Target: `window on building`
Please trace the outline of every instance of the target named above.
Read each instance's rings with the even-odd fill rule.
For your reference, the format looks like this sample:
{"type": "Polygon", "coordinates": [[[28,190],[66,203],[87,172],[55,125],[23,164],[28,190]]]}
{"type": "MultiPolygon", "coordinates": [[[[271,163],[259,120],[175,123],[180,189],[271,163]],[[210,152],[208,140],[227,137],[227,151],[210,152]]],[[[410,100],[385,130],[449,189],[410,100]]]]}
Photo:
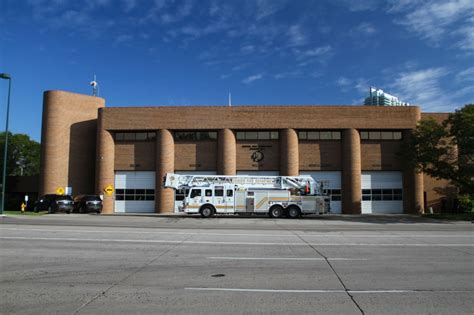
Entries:
{"type": "Polygon", "coordinates": [[[236,134],[236,139],[239,140],[278,140],[279,138],[279,132],[277,131],[237,131],[236,134]]]}
{"type": "Polygon", "coordinates": [[[174,140],[177,141],[196,141],[213,140],[217,140],[217,132],[213,131],[175,131],[174,134],[174,140]]]}
{"type": "Polygon", "coordinates": [[[341,201],[341,189],[331,189],[330,192],[329,191],[331,197],[331,201],[341,201]]]}
{"type": "Polygon", "coordinates": [[[400,131],[382,131],[378,130],[376,131],[360,131],[360,134],[361,140],[401,140],[402,138],[402,132],[400,131]]]}
{"type": "Polygon", "coordinates": [[[365,201],[379,201],[384,200],[382,201],[402,200],[402,189],[362,189],[362,200],[365,201]]]}
{"type": "Polygon", "coordinates": [[[155,200],[155,190],[153,189],[116,189],[115,194],[116,200],[139,201],[144,201],[146,200],[151,201],[155,200]]]}
{"type": "Polygon", "coordinates": [[[304,130],[300,130],[302,131],[298,131],[298,136],[300,140],[340,140],[341,138],[341,132],[339,131],[328,131],[304,130]]]}
{"type": "Polygon", "coordinates": [[[116,132],[115,135],[115,140],[118,141],[151,141],[156,139],[156,132],[116,132]]]}

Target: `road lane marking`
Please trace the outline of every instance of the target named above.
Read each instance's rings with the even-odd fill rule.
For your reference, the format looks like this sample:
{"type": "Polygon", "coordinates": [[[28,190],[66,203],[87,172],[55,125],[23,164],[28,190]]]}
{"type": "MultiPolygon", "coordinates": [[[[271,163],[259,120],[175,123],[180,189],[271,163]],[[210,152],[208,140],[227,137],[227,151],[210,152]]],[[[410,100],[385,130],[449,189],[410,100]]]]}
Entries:
{"type": "Polygon", "coordinates": [[[186,287],[185,290],[202,291],[220,291],[243,292],[256,292],[279,293],[340,293],[363,294],[373,294],[382,293],[386,294],[403,293],[431,293],[435,292],[450,293],[469,293],[474,292],[473,290],[411,290],[346,290],[322,290],[300,289],[261,289],[239,288],[217,288],[195,287],[186,287]]]}
{"type": "MultiPolygon", "coordinates": [[[[207,259],[214,260],[276,260],[276,261],[280,260],[289,261],[287,260],[298,261],[325,261],[325,258],[317,258],[313,257],[313,258],[291,257],[207,257],[207,259]]],[[[341,261],[364,261],[369,259],[359,258],[339,258],[335,257],[337,258],[328,258],[328,260],[341,261]]]]}
{"type": "MultiPolygon", "coordinates": [[[[51,232],[85,233],[116,233],[139,234],[158,234],[181,235],[198,235],[221,236],[254,236],[273,237],[277,236],[282,237],[297,237],[293,234],[280,234],[281,232],[270,234],[255,233],[251,234],[247,233],[246,234],[240,233],[203,233],[198,231],[194,232],[154,231],[140,231],[118,230],[82,230],[78,229],[74,230],[68,229],[69,230],[61,229],[50,229],[24,228],[23,226],[18,228],[0,228],[0,231],[14,231],[23,232],[28,231],[51,232]]],[[[384,238],[403,238],[407,237],[432,238],[474,238],[474,232],[467,232],[472,234],[470,235],[422,235],[404,234],[396,235],[392,234],[388,235],[383,235],[384,238]]],[[[380,238],[381,234],[375,235],[343,234],[333,235],[329,233],[314,234],[300,233],[296,235],[304,237],[314,237],[337,238],[352,238],[356,237],[365,238],[380,238]]]]}
{"type": "Polygon", "coordinates": [[[10,240],[53,241],[96,242],[113,242],[120,243],[118,242],[129,243],[154,243],[173,244],[177,243],[188,244],[219,245],[249,245],[261,246],[259,245],[268,246],[308,246],[308,244],[314,246],[351,246],[384,247],[474,247],[474,244],[434,244],[424,243],[402,244],[391,244],[351,243],[287,243],[283,242],[281,243],[259,242],[229,242],[207,241],[202,241],[158,240],[145,240],[123,239],[106,239],[100,238],[96,239],[86,238],[67,238],[33,237],[9,237],[1,236],[0,239],[6,240],[10,240]]]}

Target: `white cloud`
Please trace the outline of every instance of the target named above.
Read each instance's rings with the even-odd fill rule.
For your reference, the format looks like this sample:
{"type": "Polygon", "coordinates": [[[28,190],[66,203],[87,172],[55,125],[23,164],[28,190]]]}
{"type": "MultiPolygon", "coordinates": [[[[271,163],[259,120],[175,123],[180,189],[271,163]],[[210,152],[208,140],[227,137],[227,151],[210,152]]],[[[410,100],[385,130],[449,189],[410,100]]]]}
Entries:
{"type": "Polygon", "coordinates": [[[241,47],[240,50],[243,54],[247,54],[251,53],[255,51],[255,46],[253,45],[245,45],[241,47]]]}
{"type": "Polygon", "coordinates": [[[402,5],[395,5],[387,10],[391,13],[402,13],[404,16],[400,18],[395,18],[395,23],[405,26],[411,32],[418,34],[421,38],[430,42],[436,44],[448,35],[461,29],[457,34],[463,38],[458,45],[472,45],[472,33],[469,29],[462,30],[469,25],[472,27],[473,5],[472,0],[435,0],[431,1],[417,2],[410,4],[404,0],[402,5]]]}
{"type": "Polygon", "coordinates": [[[193,4],[191,0],[186,0],[182,5],[178,7],[175,13],[165,13],[161,15],[161,22],[164,24],[174,23],[183,20],[183,19],[191,14],[193,6],[193,4]]]}
{"type": "Polygon", "coordinates": [[[218,1],[212,1],[210,5],[209,11],[209,15],[212,16],[213,16],[217,15],[220,10],[220,8],[217,2],[218,1]]]}
{"type": "Polygon", "coordinates": [[[468,81],[474,81],[474,67],[470,67],[460,72],[456,75],[456,80],[461,82],[468,81]]]}
{"type": "Polygon", "coordinates": [[[279,0],[257,0],[256,4],[257,6],[256,15],[256,19],[258,20],[271,16],[277,12],[283,9],[284,5],[285,5],[285,1],[279,0]]]}
{"type": "Polygon", "coordinates": [[[110,0],[86,0],[86,7],[90,9],[94,9],[98,7],[105,7],[109,5],[110,4],[110,0]]]}
{"type": "Polygon", "coordinates": [[[120,35],[115,39],[114,44],[115,46],[119,45],[123,43],[130,42],[133,38],[133,36],[128,34],[123,34],[121,35],[120,35]]]}
{"type": "Polygon", "coordinates": [[[242,83],[247,84],[249,84],[257,80],[259,80],[263,78],[263,73],[259,73],[259,74],[252,75],[242,80],[242,83]]]}
{"type": "Polygon", "coordinates": [[[360,24],[356,27],[357,32],[368,35],[372,35],[376,33],[377,31],[373,25],[369,23],[365,22],[360,24]]]}
{"type": "Polygon", "coordinates": [[[369,91],[370,85],[367,80],[363,78],[358,78],[354,87],[357,91],[365,96],[368,91],[369,91]]]}
{"type": "Polygon", "coordinates": [[[278,73],[273,76],[275,79],[280,80],[278,79],[295,78],[300,77],[302,76],[302,72],[299,70],[294,70],[296,71],[284,72],[278,73]]]}
{"type": "Polygon", "coordinates": [[[288,31],[287,34],[289,38],[288,40],[290,46],[298,46],[305,45],[307,41],[306,35],[303,33],[301,25],[297,24],[291,26],[288,31]]]}
{"type": "Polygon", "coordinates": [[[292,51],[296,58],[298,62],[298,66],[305,67],[315,62],[324,63],[333,55],[333,48],[329,45],[323,46],[305,50],[295,49],[292,51]]]}
{"type": "Polygon", "coordinates": [[[345,77],[340,77],[336,80],[336,84],[341,87],[345,87],[352,84],[352,81],[349,79],[345,77]]]}
{"type": "Polygon", "coordinates": [[[342,4],[345,7],[349,10],[354,12],[363,11],[372,11],[377,9],[379,1],[375,0],[331,0],[330,2],[334,3],[334,2],[342,4]]]}
{"type": "Polygon", "coordinates": [[[467,24],[464,26],[454,31],[453,32],[454,35],[457,35],[462,38],[455,44],[456,48],[466,51],[474,51],[474,17],[471,17],[471,18],[467,20],[467,24]]]}
{"type": "Polygon", "coordinates": [[[333,50],[331,46],[329,45],[325,45],[327,46],[323,46],[312,49],[307,50],[303,52],[303,55],[307,57],[325,56],[332,53],[333,50]]]}
{"type": "Polygon", "coordinates": [[[391,13],[399,12],[405,10],[411,9],[417,5],[422,1],[420,0],[389,0],[388,3],[388,12],[391,13]]]}
{"type": "Polygon", "coordinates": [[[123,1],[124,9],[125,13],[127,13],[134,9],[135,8],[137,4],[137,0],[121,0],[123,1]]]}
{"type": "Polygon", "coordinates": [[[444,68],[429,68],[427,69],[419,70],[401,73],[398,76],[390,85],[394,92],[401,100],[412,104],[421,106],[425,110],[446,110],[453,106],[453,101],[448,93],[442,89],[441,82],[440,82],[449,72],[444,68]]]}

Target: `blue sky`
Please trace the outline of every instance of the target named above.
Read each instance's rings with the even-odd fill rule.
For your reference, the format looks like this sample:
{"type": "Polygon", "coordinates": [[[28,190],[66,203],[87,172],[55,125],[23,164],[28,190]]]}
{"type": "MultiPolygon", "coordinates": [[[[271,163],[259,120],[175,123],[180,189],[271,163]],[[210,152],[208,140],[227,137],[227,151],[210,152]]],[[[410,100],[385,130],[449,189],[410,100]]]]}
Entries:
{"type": "MultiPolygon", "coordinates": [[[[243,0],[225,1],[203,0],[2,0],[0,6],[0,72],[10,73],[13,78],[11,128],[12,132],[29,134],[35,140],[40,141],[42,101],[42,91],[56,89],[91,94],[89,83],[96,73],[100,88],[100,96],[106,98],[106,106],[181,105],[225,105],[231,91],[233,105],[276,104],[361,104],[371,85],[381,88],[407,102],[421,106],[423,111],[452,111],[474,100],[474,8],[471,0],[392,0],[388,1],[366,0],[243,0]]],[[[4,128],[7,87],[7,81],[0,81],[0,129],[4,128]]]]}

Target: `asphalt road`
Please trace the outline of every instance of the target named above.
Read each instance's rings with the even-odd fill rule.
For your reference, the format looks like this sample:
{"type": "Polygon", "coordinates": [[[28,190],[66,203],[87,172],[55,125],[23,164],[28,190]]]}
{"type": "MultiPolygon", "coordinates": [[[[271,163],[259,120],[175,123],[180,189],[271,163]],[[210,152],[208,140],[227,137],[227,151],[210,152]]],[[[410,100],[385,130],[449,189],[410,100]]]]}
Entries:
{"type": "Polygon", "coordinates": [[[336,314],[474,314],[474,231],[471,222],[441,222],[406,216],[356,217],[329,216],[294,220],[259,218],[220,218],[208,219],[172,217],[135,217],[56,214],[38,217],[0,217],[0,314],[32,314],[55,313],[65,314],[129,313],[210,314],[251,313],[336,314]]]}

